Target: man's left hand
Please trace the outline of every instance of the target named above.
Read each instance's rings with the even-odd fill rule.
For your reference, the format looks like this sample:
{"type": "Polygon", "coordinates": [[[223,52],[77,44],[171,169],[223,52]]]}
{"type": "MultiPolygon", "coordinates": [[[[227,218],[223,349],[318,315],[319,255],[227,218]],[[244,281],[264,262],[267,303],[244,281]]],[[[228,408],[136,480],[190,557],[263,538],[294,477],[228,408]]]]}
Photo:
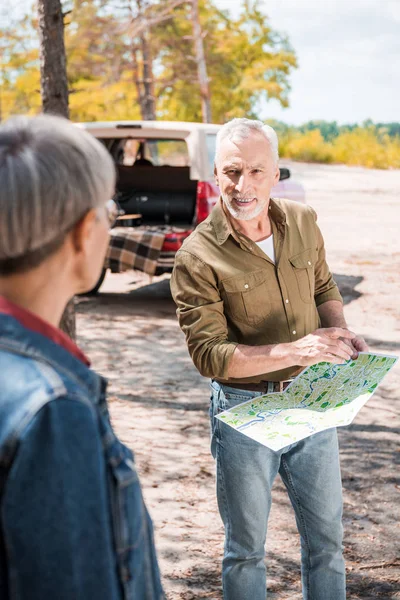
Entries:
{"type": "Polygon", "coordinates": [[[358,356],[359,352],[368,352],[369,348],[363,337],[359,336],[356,336],[356,337],[350,340],[351,339],[343,339],[342,341],[348,345],[353,349],[353,352],[352,359],[356,359],[358,356]]]}

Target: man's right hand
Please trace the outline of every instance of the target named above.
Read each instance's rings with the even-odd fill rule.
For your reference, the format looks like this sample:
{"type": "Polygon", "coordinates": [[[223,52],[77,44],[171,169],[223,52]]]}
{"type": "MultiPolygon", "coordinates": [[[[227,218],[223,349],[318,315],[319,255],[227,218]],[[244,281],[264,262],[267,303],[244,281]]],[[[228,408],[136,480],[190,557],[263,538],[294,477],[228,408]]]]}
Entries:
{"type": "Polygon", "coordinates": [[[290,344],[294,353],[294,357],[297,365],[304,366],[308,366],[316,364],[320,362],[327,362],[335,364],[339,364],[351,359],[354,350],[344,343],[340,338],[351,340],[357,336],[354,333],[346,329],[335,327],[317,329],[312,333],[290,344]]]}

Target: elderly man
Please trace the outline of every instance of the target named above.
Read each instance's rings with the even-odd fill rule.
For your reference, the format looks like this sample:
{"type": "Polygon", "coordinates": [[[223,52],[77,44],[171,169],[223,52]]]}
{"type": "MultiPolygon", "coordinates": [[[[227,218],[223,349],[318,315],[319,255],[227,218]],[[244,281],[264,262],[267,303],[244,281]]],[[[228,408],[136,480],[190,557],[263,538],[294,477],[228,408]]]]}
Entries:
{"type": "Polygon", "coordinates": [[[313,209],[298,203],[270,198],[271,189],[279,180],[277,136],[271,128],[258,121],[235,119],[221,128],[217,137],[215,175],[222,197],[208,219],[199,225],[177,254],[171,286],[181,327],[186,336],[190,355],[201,374],[211,378],[212,451],[217,463],[217,493],[219,509],[225,528],[225,549],[223,563],[223,587],[225,600],[266,600],[265,544],[273,480],[280,473],[294,509],[301,540],[302,587],[304,600],[343,600],[345,596],[345,569],[342,554],[342,493],[336,429],[325,431],[275,452],[246,437],[213,417],[219,412],[267,392],[281,391],[303,367],[323,361],[340,363],[366,349],[365,342],[347,329],[342,307],[342,299],[326,263],[323,239],[313,209]]]}
{"type": "Polygon", "coordinates": [[[65,305],[74,294],[91,289],[100,275],[108,242],[108,230],[117,212],[110,198],[115,189],[115,172],[112,160],[104,147],[90,135],[61,118],[40,116],[35,118],[14,118],[0,127],[0,528],[0,600],[121,600],[126,599],[159,600],[163,597],[153,542],[151,523],[144,504],[132,453],[116,437],[110,423],[106,401],[107,381],[89,369],[89,361],[79,349],[58,327],[65,305]]]}

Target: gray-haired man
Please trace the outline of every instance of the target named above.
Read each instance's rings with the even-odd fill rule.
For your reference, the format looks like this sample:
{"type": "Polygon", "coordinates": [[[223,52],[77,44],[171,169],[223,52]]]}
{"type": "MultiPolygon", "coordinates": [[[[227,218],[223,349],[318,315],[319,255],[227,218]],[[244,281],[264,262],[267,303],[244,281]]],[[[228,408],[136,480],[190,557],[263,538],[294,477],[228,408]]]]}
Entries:
{"type": "Polygon", "coordinates": [[[270,199],[270,191],[279,179],[277,137],[272,129],[258,121],[234,119],[218,132],[214,174],[221,191],[221,199],[210,216],[186,241],[177,255],[171,286],[181,327],[186,335],[189,351],[196,366],[203,375],[211,378],[212,451],[217,463],[217,497],[226,535],[223,565],[224,600],[266,600],[266,583],[264,559],[267,524],[271,503],[271,488],[277,473],[281,475],[294,508],[301,540],[303,596],[305,600],[343,600],[345,596],[345,572],[342,554],[342,494],[336,429],[322,432],[276,452],[270,450],[213,418],[216,413],[268,392],[285,389],[287,382],[305,366],[324,361],[339,363],[366,349],[365,342],[347,329],[340,295],[326,263],[323,238],[317,225],[315,212],[309,207],[291,201],[270,199]]]}

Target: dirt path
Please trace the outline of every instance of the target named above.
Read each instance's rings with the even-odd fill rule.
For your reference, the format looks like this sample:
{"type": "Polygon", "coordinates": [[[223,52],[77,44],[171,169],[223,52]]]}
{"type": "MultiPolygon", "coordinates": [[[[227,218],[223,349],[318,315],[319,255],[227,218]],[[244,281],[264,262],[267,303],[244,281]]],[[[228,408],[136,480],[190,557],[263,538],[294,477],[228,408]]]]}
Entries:
{"type": "MultiPolygon", "coordinates": [[[[132,273],[109,276],[96,299],[80,299],[78,309],[79,343],[92,359],[94,367],[110,379],[110,405],[113,422],[122,440],[134,449],[147,502],[156,526],[157,545],[168,600],[221,599],[220,562],[223,543],[223,534],[215,499],[214,463],[209,453],[208,382],[200,377],[192,365],[175,318],[175,309],[169,293],[168,279],[158,280],[149,286],[146,277],[132,273]]],[[[329,262],[344,294],[349,325],[364,336],[375,351],[400,354],[400,234],[400,172],[368,171],[360,168],[290,164],[293,175],[305,184],[308,202],[318,211],[320,225],[325,237],[329,262]]],[[[400,599],[400,483],[399,478],[400,448],[400,368],[399,364],[351,426],[340,430],[341,455],[345,506],[344,520],[349,599],[400,599]]],[[[272,600],[300,600],[299,543],[294,519],[283,485],[276,481],[268,537],[268,598],[272,600]]]]}

